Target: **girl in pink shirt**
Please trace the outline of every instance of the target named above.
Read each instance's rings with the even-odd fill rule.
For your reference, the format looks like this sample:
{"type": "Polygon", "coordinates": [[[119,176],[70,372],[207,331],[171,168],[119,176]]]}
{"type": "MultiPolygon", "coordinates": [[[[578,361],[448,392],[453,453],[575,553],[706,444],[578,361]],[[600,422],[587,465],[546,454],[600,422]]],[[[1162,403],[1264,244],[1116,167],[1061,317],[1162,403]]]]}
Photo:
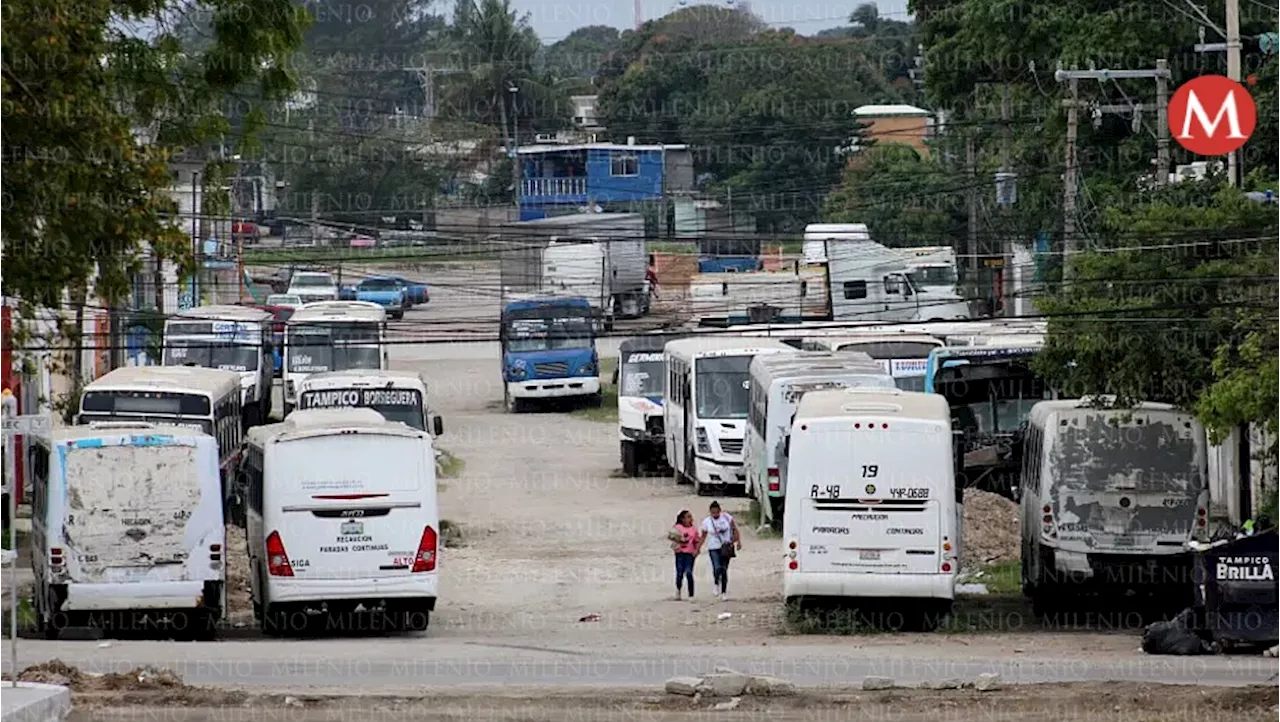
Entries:
{"type": "Polygon", "coordinates": [[[691,512],[683,509],[678,515],[675,523],[669,535],[675,555],[677,600],[681,600],[682,583],[687,576],[689,600],[694,597],[694,582],[693,569],[700,545],[700,534],[694,523],[691,512]]]}

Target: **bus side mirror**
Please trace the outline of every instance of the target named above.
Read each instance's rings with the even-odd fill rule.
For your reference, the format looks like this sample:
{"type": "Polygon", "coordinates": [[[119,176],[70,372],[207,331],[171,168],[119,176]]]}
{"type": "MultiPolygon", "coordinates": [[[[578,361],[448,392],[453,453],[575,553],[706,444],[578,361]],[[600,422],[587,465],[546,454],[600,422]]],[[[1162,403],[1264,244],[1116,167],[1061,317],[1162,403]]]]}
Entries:
{"type": "Polygon", "coordinates": [[[444,434],[444,427],[442,417],[438,415],[434,415],[432,418],[432,427],[433,435],[440,436],[444,434]]]}
{"type": "Polygon", "coordinates": [[[1015,485],[1011,487],[1010,491],[1012,500],[1016,503],[1020,503],[1021,499],[1022,493],[1021,487],[1015,485]]]}

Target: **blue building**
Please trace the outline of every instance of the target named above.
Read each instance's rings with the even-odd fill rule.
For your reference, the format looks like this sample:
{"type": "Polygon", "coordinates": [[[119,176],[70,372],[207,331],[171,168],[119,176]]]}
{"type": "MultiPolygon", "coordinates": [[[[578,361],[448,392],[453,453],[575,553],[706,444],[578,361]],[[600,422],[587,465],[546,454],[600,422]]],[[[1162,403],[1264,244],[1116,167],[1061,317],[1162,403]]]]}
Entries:
{"type": "Polygon", "coordinates": [[[693,166],[691,153],[686,145],[654,145],[587,143],[537,145],[519,148],[520,172],[520,220],[535,220],[578,211],[583,206],[599,206],[606,211],[641,212],[646,205],[656,206],[662,198],[691,193],[693,186],[693,166]]]}

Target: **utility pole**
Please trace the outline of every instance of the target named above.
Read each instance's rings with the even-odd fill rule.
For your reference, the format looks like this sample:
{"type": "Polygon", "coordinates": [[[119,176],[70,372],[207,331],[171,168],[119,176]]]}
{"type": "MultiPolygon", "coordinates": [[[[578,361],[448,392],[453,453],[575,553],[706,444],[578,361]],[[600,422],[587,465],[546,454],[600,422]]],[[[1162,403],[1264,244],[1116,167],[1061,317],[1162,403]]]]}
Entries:
{"type": "MultiPolygon", "coordinates": [[[[1076,145],[1078,134],[1079,109],[1087,106],[1096,113],[1135,113],[1135,122],[1141,107],[1130,104],[1114,104],[1092,105],[1082,104],[1079,98],[1079,80],[1111,81],[1141,79],[1169,80],[1170,75],[1166,61],[1160,60],[1154,70],[1057,70],[1054,75],[1057,82],[1069,82],[1070,98],[1062,102],[1067,109],[1068,122],[1064,180],[1063,212],[1064,216],[1064,246],[1063,250],[1064,278],[1070,280],[1071,272],[1070,265],[1071,255],[1078,252],[1077,203],[1079,169],[1076,145]]],[[[1161,116],[1167,115],[1167,99],[1158,103],[1161,116]]],[[[1161,161],[1158,155],[1157,168],[1161,161]]],[[[1160,94],[1159,84],[1156,93],[1160,94]]],[[[1165,144],[1167,156],[1167,138],[1165,144]]],[[[1157,136],[1159,144],[1160,131],[1157,136]]]]}
{"type": "MultiPolygon", "coordinates": [[[[1009,224],[1008,203],[999,203],[1004,238],[1001,242],[1002,263],[1001,274],[1001,308],[1003,315],[1010,315],[1012,311],[1010,290],[1013,284],[1013,276],[1019,271],[1012,266],[1012,242],[1008,230],[1009,224]]],[[[1010,84],[1004,83],[1001,101],[1002,138],[1000,152],[1001,171],[1004,175],[1001,180],[1004,183],[1013,183],[1011,159],[1012,141],[1010,84]]]]}
{"type": "Polygon", "coordinates": [[[1069,80],[1070,98],[1067,102],[1067,135],[1065,155],[1063,214],[1063,277],[1068,280],[1073,276],[1071,265],[1071,256],[1076,250],[1076,235],[1077,161],[1076,147],[1078,131],[1079,96],[1078,79],[1072,76],[1069,80]]]}
{"type": "Polygon", "coordinates": [[[520,220],[520,204],[522,193],[521,163],[519,157],[518,128],[518,112],[517,108],[518,88],[513,84],[508,87],[511,100],[512,167],[514,186],[514,193],[516,208],[516,221],[520,220]]]}
{"type": "MultiPolygon", "coordinates": [[[[319,204],[318,189],[313,186],[310,196],[310,223],[311,241],[313,246],[319,246],[318,218],[319,204]]],[[[310,148],[309,152],[309,156],[314,154],[314,120],[308,120],[308,126],[309,144],[310,148]]]]}
{"type": "Polygon", "coordinates": [[[1157,149],[1156,182],[1157,186],[1165,186],[1168,182],[1170,164],[1169,141],[1169,131],[1167,119],[1169,97],[1168,93],[1167,60],[1161,59],[1156,62],[1158,72],[1162,70],[1162,74],[1156,77],[1157,89],[1157,149]]]}
{"type": "Polygon", "coordinates": [[[975,282],[978,268],[979,268],[977,234],[978,216],[976,184],[976,154],[973,134],[970,130],[965,136],[966,167],[969,183],[969,188],[966,196],[968,216],[968,231],[966,255],[969,259],[972,276],[970,283],[975,282]]]}
{"type": "MultiPolygon", "coordinates": [[[[1227,68],[1228,79],[1238,82],[1241,80],[1241,47],[1239,23],[1239,0],[1226,0],[1225,17],[1227,68]]],[[[1228,181],[1232,187],[1239,185],[1239,166],[1238,151],[1233,151],[1228,156],[1228,181]]]]}

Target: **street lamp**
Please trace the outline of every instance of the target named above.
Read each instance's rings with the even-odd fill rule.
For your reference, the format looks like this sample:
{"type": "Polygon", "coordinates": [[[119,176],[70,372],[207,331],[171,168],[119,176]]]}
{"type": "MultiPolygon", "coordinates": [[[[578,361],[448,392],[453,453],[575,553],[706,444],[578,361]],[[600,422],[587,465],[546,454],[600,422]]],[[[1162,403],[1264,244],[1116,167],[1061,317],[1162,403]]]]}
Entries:
{"type": "Polygon", "coordinates": [[[519,91],[518,87],[513,83],[508,83],[508,89],[511,99],[512,123],[512,156],[515,204],[516,204],[516,219],[520,221],[520,212],[521,186],[522,182],[521,175],[521,165],[519,161],[517,96],[519,91]]]}

